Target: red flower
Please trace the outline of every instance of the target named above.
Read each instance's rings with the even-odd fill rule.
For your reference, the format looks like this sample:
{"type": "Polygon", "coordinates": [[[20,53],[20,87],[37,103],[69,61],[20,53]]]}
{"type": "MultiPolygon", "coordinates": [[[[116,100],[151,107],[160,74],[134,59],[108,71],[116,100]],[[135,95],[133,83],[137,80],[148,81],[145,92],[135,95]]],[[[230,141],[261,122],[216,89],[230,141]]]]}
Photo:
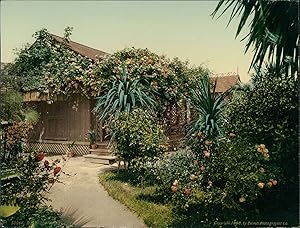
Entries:
{"type": "Polygon", "coordinates": [[[44,152],[41,151],[37,153],[35,157],[35,160],[38,161],[38,162],[43,160],[45,156],[44,152]]]}
{"type": "Polygon", "coordinates": [[[44,163],[45,168],[48,168],[49,166],[49,161],[45,160],[44,163]]]}
{"type": "Polygon", "coordinates": [[[54,175],[58,174],[61,170],[61,167],[55,167],[54,170],[54,175]]]}

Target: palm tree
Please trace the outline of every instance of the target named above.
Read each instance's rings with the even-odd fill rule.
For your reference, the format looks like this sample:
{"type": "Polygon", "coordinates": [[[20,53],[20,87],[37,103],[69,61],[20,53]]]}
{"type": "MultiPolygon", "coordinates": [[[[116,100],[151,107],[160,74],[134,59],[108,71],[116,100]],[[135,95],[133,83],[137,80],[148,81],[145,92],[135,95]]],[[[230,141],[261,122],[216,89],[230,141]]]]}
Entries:
{"type": "Polygon", "coordinates": [[[248,38],[245,53],[253,45],[255,51],[250,67],[257,65],[259,69],[267,56],[268,62],[274,63],[278,67],[284,63],[287,74],[290,66],[292,75],[297,69],[297,59],[298,55],[297,42],[299,42],[298,33],[298,1],[292,0],[279,1],[263,0],[220,0],[216,8],[212,14],[213,18],[223,7],[223,10],[219,17],[221,16],[231,8],[232,10],[228,24],[236,17],[240,17],[240,21],[236,33],[236,38],[249,20],[250,32],[242,40],[248,38]],[[251,15],[253,15],[253,19],[251,21],[251,15]]]}

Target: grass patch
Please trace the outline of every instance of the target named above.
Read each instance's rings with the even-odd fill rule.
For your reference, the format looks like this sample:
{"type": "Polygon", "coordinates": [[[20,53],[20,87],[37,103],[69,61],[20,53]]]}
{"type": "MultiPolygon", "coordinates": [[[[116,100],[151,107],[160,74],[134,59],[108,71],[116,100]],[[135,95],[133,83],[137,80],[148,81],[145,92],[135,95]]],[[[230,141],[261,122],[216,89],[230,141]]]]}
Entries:
{"type": "Polygon", "coordinates": [[[172,213],[172,205],[164,204],[160,203],[159,196],[155,194],[155,186],[145,187],[138,186],[131,184],[124,174],[124,170],[120,170],[118,175],[117,171],[108,171],[102,174],[99,178],[101,183],[108,192],[110,196],[119,201],[144,220],[145,224],[150,227],[167,227],[174,223],[175,219],[172,213]]]}

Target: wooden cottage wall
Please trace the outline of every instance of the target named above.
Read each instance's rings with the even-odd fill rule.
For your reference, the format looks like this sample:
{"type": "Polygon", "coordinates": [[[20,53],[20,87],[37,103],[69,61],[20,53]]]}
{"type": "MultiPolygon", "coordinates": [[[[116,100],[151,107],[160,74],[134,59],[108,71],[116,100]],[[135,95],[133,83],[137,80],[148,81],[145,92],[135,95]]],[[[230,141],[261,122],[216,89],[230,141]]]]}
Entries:
{"type": "Polygon", "coordinates": [[[87,134],[90,128],[91,117],[90,102],[88,99],[80,97],[76,97],[77,101],[75,103],[73,102],[68,102],[68,108],[67,108],[69,113],[68,116],[68,131],[69,133],[68,138],[72,140],[83,141],[87,141],[87,134]]]}
{"type": "Polygon", "coordinates": [[[31,106],[34,106],[36,110],[40,113],[40,118],[37,124],[32,131],[30,135],[30,140],[35,141],[39,140],[39,135],[43,132],[42,136],[42,140],[72,141],[87,141],[87,133],[90,128],[91,118],[90,111],[90,103],[88,99],[76,95],[71,99],[67,101],[57,101],[52,104],[48,104],[44,101],[38,102],[32,102],[31,106]]]}

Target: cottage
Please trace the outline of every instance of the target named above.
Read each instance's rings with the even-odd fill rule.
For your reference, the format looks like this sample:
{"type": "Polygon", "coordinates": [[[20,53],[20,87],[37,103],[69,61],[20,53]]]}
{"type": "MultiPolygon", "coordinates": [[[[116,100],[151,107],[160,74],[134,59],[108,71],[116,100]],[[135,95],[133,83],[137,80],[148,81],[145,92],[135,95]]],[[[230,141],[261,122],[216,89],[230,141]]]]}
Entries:
{"type": "MultiPolygon", "coordinates": [[[[40,114],[40,118],[38,122],[30,135],[28,145],[35,149],[40,149],[49,153],[62,154],[66,152],[71,145],[73,151],[78,155],[85,155],[91,153],[98,155],[110,155],[107,146],[107,134],[102,122],[98,120],[92,111],[95,106],[95,99],[91,98],[89,99],[81,94],[75,92],[70,98],[58,93],[55,97],[55,102],[51,104],[48,103],[49,94],[41,92],[32,88],[31,90],[24,92],[24,101],[35,108],[40,114]],[[96,133],[96,140],[98,144],[98,149],[90,149],[87,134],[90,129],[94,129],[96,133]]],[[[179,113],[175,106],[170,108],[169,113],[170,126],[167,132],[171,142],[178,140],[182,135],[181,127],[186,120],[186,114],[179,113]]],[[[94,61],[109,54],[69,40],[66,44],[69,50],[84,57],[94,61]]],[[[218,77],[216,92],[222,92],[239,82],[239,75],[226,76],[218,77]]],[[[55,35],[51,35],[54,39],[54,41],[60,43],[65,42],[64,38],[55,35]]]]}
{"type": "MultiPolygon", "coordinates": [[[[35,90],[24,92],[24,101],[35,108],[40,114],[39,120],[29,137],[29,145],[35,149],[40,149],[50,153],[61,154],[65,153],[72,144],[72,150],[78,155],[89,154],[89,143],[87,134],[90,129],[95,129],[97,140],[100,143],[106,141],[105,137],[106,135],[105,130],[100,121],[97,121],[96,117],[92,112],[95,105],[95,100],[86,98],[86,97],[80,94],[75,94],[68,98],[62,94],[55,97],[55,102],[51,104],[48,103],[49,94],[40,92],[35,90]]],[[[106,56],[108,53],[71,41],[69,41],[66,46],[72,51],[84,57],[94,60],[106,56]]],[[[64,38],[52,34],[53,39],[60,43],[64,42],[64,38]]],[[[105,143],[103,149],[103,155],[108,152],[105,143]]]]}

